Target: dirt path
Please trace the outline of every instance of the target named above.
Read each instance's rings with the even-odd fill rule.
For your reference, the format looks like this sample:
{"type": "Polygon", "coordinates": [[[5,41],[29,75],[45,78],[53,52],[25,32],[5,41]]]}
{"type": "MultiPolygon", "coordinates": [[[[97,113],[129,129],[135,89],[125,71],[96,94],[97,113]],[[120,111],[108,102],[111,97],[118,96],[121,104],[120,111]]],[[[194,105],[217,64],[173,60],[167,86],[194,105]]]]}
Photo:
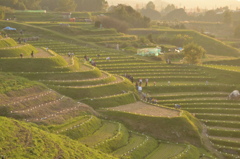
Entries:
{"type": "Polygon", "coordinates": [[[203,144],[206,148],[208,150],[218,157],[218,159],[224,159],[224,157],[218,152],[217,151],[215,148],[213,148],[212,144],[211,144],[207,134],[207,129],[206,125],[202,124],[202,128],[203,128],[201,135],[203,144]]]}
{"type": "Polygon", "coordinates": [[[111,108],[108,109],[110,109],[118,111],[122,111],[126,112],[139,114],[148,116],[163,117],[178,117],[180,113],[178,110],[173,110],[166,108],[152,105],[144,103],[139,101],[139,102],[134,103],[120,106],[115,107],[111,108]]]}
{"type": "Polygon", "coordinates": [[[70,65],[72,64],[72,57],[68,57],[70,56],[63,55],[62,57],[64,58],[66,62],[70,65]]]}
{"type": "Polygon", "coordinates": [[[34,54],[34,57],[39,58],[46,58],[54,56],[53,55],[46,51],[42,49],[38,48],[37,47],[38,53],[34,54]]]}

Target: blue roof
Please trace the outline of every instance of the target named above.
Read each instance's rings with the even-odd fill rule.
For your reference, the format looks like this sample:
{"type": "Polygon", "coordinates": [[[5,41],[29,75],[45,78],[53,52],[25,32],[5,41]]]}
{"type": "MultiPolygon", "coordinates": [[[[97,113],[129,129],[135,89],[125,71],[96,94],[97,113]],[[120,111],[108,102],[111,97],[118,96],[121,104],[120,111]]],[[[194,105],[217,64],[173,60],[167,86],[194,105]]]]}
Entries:
{"type": "Polygon", "coordinates": [[[16,30],[16,28],[6,27],[2,29],[6,30],[16,30]]]}

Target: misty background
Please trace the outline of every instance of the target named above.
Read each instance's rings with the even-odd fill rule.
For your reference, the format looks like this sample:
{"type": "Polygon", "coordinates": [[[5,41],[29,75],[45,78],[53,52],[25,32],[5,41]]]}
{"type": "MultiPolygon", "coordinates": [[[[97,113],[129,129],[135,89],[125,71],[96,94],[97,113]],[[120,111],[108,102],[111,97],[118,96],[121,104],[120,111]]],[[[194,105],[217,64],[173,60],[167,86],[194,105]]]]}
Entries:
{"type": "MultiPolygon", "coordinates": [[[[152,0],[152,1],[156,6],[156,10],[160,10],[167,6],[169,4],[175,4],[173,5],[180,7],[193,8],[200,7],[198,8],[210,9],[214,9],[220,7],[228,6],[231,9],[235,9],[240,8],[240,0],[176,0],[152,0]]],[[[107,0],[110,6],[111,5],[116,5],[120,3],[130,5],[133,7],[136,7],[137,5],[142,8],[143,7],[151,0],[130,0],[132,1],[126,0],[107,0]]]]}

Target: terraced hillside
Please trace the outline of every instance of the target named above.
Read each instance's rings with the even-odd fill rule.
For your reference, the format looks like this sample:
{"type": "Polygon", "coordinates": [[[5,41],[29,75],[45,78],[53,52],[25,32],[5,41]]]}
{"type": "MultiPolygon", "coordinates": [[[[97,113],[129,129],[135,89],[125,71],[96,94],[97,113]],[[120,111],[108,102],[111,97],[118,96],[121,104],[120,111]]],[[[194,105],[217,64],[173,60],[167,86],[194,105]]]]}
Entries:
{"type": "Polygon", "coordinates": [[[192,40],[191,41],[196,43],[203,47],[206,50],[207,54],[219,56],[226,56],[235,57],[239,57],[240,54],[239,50],[233,47],[218,40],[202,34],[195,31],[189,30],[181,30],[161,29],[157,29],[159,28],[153,29],[154,28],[148,29],[137,28],[135,29],[131,29],[129,32],[129,34],[135,35],[144,36],[151,34],[155,37],[159,37],[172,38],[175,36],[179,34],[182,35],[186,35],[192,38],[192,40]]]}
{"type": "Polygon", "coordinates": [[[87,147],[84,145],[74,140],[61,136],[54,134],[48,133],[40,129],[36,126],[11,119],[10,118],[0,117],[0,130],[1,136],[0,141],[0,148],[1,146],[0,154],[2,158],[16,159],[31,158],[40,158],[44,159],[55,158],[96,158],[101,159],[111,158],[113,159],[114,157],[92,149],[87,147]]]}
{"type": "MultiPolygon", "coordinates": [[[[100,70],[96,67],[92,66],[85,61],[76,57],[84,57],[84,53],[78,48],[79,52],[75,52],[75,55],[69,57],[66,53],[58,54],[56,52],[67,46],[75,46],[67,43],[58,42],[58,47],[54,48],[55,41],[52,46],[47,42],[47,46],[40,40],[33,45],[43,46],[37,54],[33,57],[29,56],[19,57],[1,57],[0,61],[8,65],[3,65],[3,72],[11,72],[15,75],[21,76],[44,83],[46,87],[36,82],[30,82],[25,79],[10,75],[4,73],[2,80],[7,83],[2,83],[1,106],[5,112],[4,116],[11,117],[24,121],[45,125],[40,128],[56,134],[63,135],[85,144],[92,148],[107,153],[113,153],[114,156],[121,158],[144,158],[152,153],[161,153],[163,149],[157,146],[162,143],[147,135],[130,132],[123,124],[107,120],[103,120],[97,117],[95,117],[99,114],[83,103],[88,103],[97,110],[103,107],[112,107],[136,102],[139,98],[135,88],[129,80],[123,77],[105,72],[100,70]],[[14,68],[9,64],[12,59],[16,59],[14,68]],[[75,98],[77,101],[70,99],[75,98]],[[48,88],[56,90],[56,92],[48,88]],[[9,80],[12,78],[16,80],[9,80]]],[[[182,154],[190,156],[193,152],[195,158],[199,158],[200,154],[205,154],[211,159],[211,155],[198,149],[188,149],[192,145],[187,144],[186,146],[179,146],[179,150],[173,154],[171,153],[164,155],[167,157],[181,158],[182,154]]],[[[102,56],[111,56],[112,52],[103,51],[99,58],[102,56]]],[[[93,56],[95,52],[87,47],[81,47],[86,51],[90,50],[93,56]]],[[[170,143],[169,147],[178,147],[178,144],[170,143]]],[[[11,157],[6,151],[0,151],[7,157],[11,157]]],[[[189,129],[194,129],[192,124],[186,123],[189,129]]],[[[178,116],[180,113],[173,113],[171,117],[178,116]]],[[[156,108],[161,112],[162,108],[156,108]]],[[[38,148],[38,144],[32,148],[38,148]]],[[[169,110],[169,112],[174,112],[174,110],[169,110]]],[[[62,144],[66,142],[58,141],[62,144]]],[[[97,156],[93,158],[102,158],[97,156]]],[[[73,52],[71,49],[67,51],[73,52]]],[[[46,145],[45,141],[41,141],[46,145]]],[[[34,158],[34,155],[29,158],[34,158]]],[[[24,156],[21,158],[28,158],[24,156]]]]}
{"type": "MultiPolygon", "coordinates": [[[[228,93],[240,87],[235,83],[239,76],[239,73],[232,74],[232,72],[211,70],[202,67],[187,65],[183,65],[171,64],[173,65],[150,63],[139,63],[135,62],[127,62],[123,64],[121,62],[117,63],[109,63],[97,65],[102,69],[113,73],[124,74],[128,74],[134,77],[135,81],[143,78],[143,91],[144,93],[143,100],[150,102],[154,101],[158,105],[163,105],[169,107],[174,108],[176,104],[181,105],[181,109],[189,112],[197,118],[201,120],[206,126],[206,134],[212,146],[226,158],[239,158],[238,144],[239,142],[239,135],[238,125],[239,119],[238,117],[239,101],[227,100],[228,93]],[[149,80],[146,87],[145,79],[149,80]],[[227,76],[232,78],[224,78],[227,76]]],[[[235,73],[238,69],[234,69],[235,73]]]]}

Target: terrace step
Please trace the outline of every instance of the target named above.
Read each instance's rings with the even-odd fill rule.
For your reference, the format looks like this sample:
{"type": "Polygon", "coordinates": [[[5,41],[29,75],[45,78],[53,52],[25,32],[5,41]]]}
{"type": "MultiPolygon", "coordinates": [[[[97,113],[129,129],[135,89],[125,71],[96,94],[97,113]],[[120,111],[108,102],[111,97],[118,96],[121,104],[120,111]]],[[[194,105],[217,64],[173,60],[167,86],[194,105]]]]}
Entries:
{"type": "MultiPolygon", "coordinates": [[[[184,107],[187,108],[232,108],[232,109],[236,108],[240,108],[240,104],[236,103],[229,103],[231,102],[227,103],[223,102],[219,103],[200,103],[201,101],[194,103],[184,103],[184,107]]],[[[167,106],[172,106],[172,104],[164,104],[167,106]]]]}
{"type": "Polygon", "coordinates": [[[223,130],[226,131],[230,130],[228,131],[239,131],[240,133],[240,127],[236,128],[223,127],[217,126],[207,126],[208,129],[223,130]]]}
{"type": "Polygon", "coordinates": [[[195,113],[195,116],[200,119],[211,120],[227,121],[229,122],[230,121],[239,121],[240,119],[240,118],[239,114],[226,114],[210,113],[195,113]]]}
{"type": "Polygon", "coordinates": [[[146,157],[146,159],[165,159],[174,158],[178,158],[177,156],[182,153],[183,153],[186,148],[186,146],[185,145],[169,143],[161,142],[157,149],[152,152],[151,154],[146,157]]]}
{"type": "Polygon", "coordinates": [[[202,120],[204,119],[200,120],[203,122],[208,126],[224,127],[227,128],[240,128],[240,124],[239,121],[229,121],[215,120],[202,120]]]}
{"type": "Polygon", "coordinates": [[[155,95],[151,95],[152,98],[155,98],[159,100],[163,100],[176,99],[174,100],[181,99],[187,99],[191,98],[189,99],[198,98],[211,98],[209,97],[216,98],[222,97],[226,98],[227,94],[228,93],[204,93],[196,92],[198,93],[192,92],[194,93],[189,93],[177,94],[161,95],[162,94],[155,95]]]}
{"type": "Polygon", "coordinates": [[[95,87],[99,87],[101,86],[115,84],[120,83],[124,81],[124,79],[118,76],[115,76],[115,79],[108,81],[100,83],[92,84],[92,82],[88,82],[89,85],[78,85],[78,82],[72,83],[73,82],[69,83],[72,85],[54,85],[55,83],[50,84],[46,84],[51,87],[51,86],[60,87],[75,88],[84,88],[95,87]],[[77,85],[74,85],[75,84],[77,85]]]}
{"type": "Polygon", "coordinates": [[[137,103],[133,103],[125,105],[115,107],[107,108],[107,110],[113,111],[117,111],[130,113],[142,115],[148,116],[161,117],[175,117],[179,116],[180,112],[180,111],[163,107],[156,106],[141,102],[135,102],[137,103]]]}
{"type": "Polygon", "coordinates": [[[104,121],[103,122],[102,128],[101,126],[96,132],[95,132],[91,135],[90,133],[89,136],[84,137],[78,140],[81,142],[91,147],[94,147],[94,145],[98,144],[98,143],[106,141],[107,139],[112,137],[116,135],[118,128],[118,124],[112,122],[104,121]]]}
{"type": "Polygon", "coordinates": [[[101,127],[95,132],[91,135],[86,137],[81,138],[79,141],[91,147],[99,150],[105,152],[109,153],[114,151],[119,148],[127,144],[129,134],[127,130],[122,124],[114,122],[108,121],[103,121],[103,126],[101,127]]]}
{"type": "Polygon", "coordinates": [[[156,148],[157,144],[157,141],[154,139],[143,134],[136,133],[134,132],[130,132],[130,136],[128,140],[128,144],[118,149],[112,153],[115,156],[121,158],[127,158],[136,159],[143,158],[156,148]]]}
{"type": "Polygon", "coordinates": [[[228,108],[187,108],[183,107],[183,109],[188,111],[192,113],[214,113],[229,114],[236,114],[236,113],[240,114],[240,108],[236,109],[238,108],[232,108],[234,109],[228,108]]]}
{"type": "MultiPolygon", "coordinates": [[[[218,141],[219,141],[223,143],[227,143],[230,145],[228,146],[236,147],[240,147],[237,145],[240,145],[240,138],[236,138],[226,137],[213,136],[209,136],[209,138],[213,143],[220,144],[215,142],[218,141]]],[[[227,144],[223,144],[226,145],[227,147],[227,144]]]]}
{"type": "Polygon", "coordinates": [[[104,73],[102,73],[102,76],[98,78],[89,79],[75,80],[39,80],[42,82],[47,85],[58,86],[74,86],[87,87],[97,85],[107,84],[113,82],[115,82],[119,80],[119,78],[110,74],[104,73]]]}
{"type": "Polygon", "coordinates": [[[97,130],[102,126],[102,124],[101,120],[96,117],[92,115],[87,115],[83,116],[77,116],[77,117],[65,122],[64,124],[55,126],[56,127],[51,128],[55,133],[59,133],[67,136],[73,139],[77,140],[95,132],[97,130]]]}
{"type": "Polygon", "coordinates": [[[123,105],[136,102],[137,99],[136,98],[134,93],[130,91],[131,92],[125,92],[118,94],[114,94],[107,96],[103,96],[95,98],[90,98],[92,99],[87,98],[82,100],[81,101],[89,105],[95,109],[110,107],[116,106],[123,105]]]}

